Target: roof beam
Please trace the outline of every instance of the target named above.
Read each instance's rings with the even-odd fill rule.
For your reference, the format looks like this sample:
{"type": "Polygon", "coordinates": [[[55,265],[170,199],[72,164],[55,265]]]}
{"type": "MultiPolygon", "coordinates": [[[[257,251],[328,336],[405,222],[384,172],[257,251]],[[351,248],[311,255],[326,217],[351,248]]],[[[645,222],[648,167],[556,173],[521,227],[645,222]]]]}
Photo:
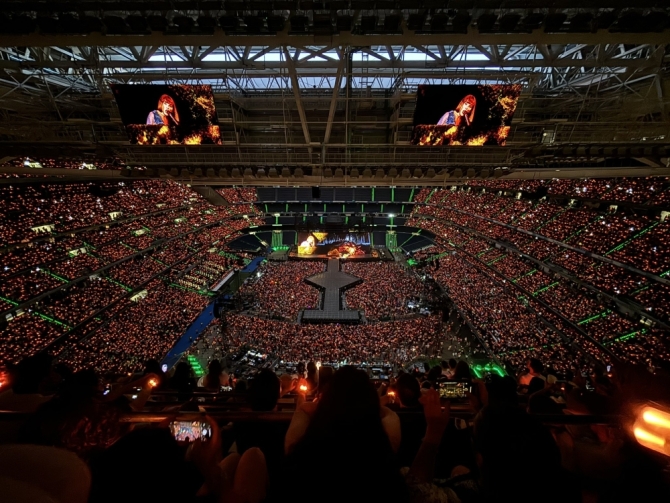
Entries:
{"type": "MultiPolygon", "coordinates": [[[[398,60],[392,63],[382,55],[374,54],[375,59],[364,61],[353,61],[354,68],[383,69],[399,69],[416,70],[425,69],[427,65],[438,65],[442,68],[449,67],[462,69],[473,68],[563,68],[578,66],[588,68],[599,68],[603,66],[626,68],[644,68],[652,66],[658,66],[658,62],[648,58],[617,58],[600,61],[596,58],[580,59],[560,58],[552,61],[544,58],[524,59],[507,59],[502,61],[490,60],[472,60],[462,59],[443,61],[433,53],[428,61],[398,60]]],[[[172,69],[207,70],[230,69],[249,69],[251,61],[244,62],[241,55],[233,55],[234,61],[220,61],[184,60],[182,54],[175,54],[180,59],[171,61],[148,61],[144,63],[136,60],[101,60],[95,63],[81,61],[53,60],[31,61],[0,60],[0,68],[15,69],[49,69],[78,70],[84,68],[97,68],[105,70],[134,69],[150,71],[172,69]]],[[[333,61],[319,61],[311,58],[300,62],[299,69],[336,69],[333,61]]],[[[265,61],[258,70],[280,69],[289,67],[287,61],[265,61]]],[[[516,50],[515,55],[522,51],[530,48],[516,50]]]]}
{"type": "MultiPolygon", "coordinates": [[[[177,46],[208,46],[212,45],[229,46],[266,46],[269,40],[267,35],[240,34],[230,35],[221,30],[212,35],[200,34],[165,34],[154,32],[149,35],[120,35],[110,36],[94,33],[85,35],[65,34],[52,35],[44,34],[27,38],[23,35],[0,34],[0,47],[20,47],[80,46],[84,45],[105,47],[118,46],[172,45],[177,46]]],[[[663,32],[633,33],[611,32],[607,30],[600,30],[595,33],[547,33],[537,30],[531,33],[477,33],[477,43],[483,45],[533,44],[538,43],[552,45],[585,44],[589,45],[608,44],[670,44],[670,29],[663,32]]],[[[409,45],[425,46],[430,45],[468,45],[472,43],[472,33],[449,33],[417,34],[407,30],[402,36],[403,42],[409,45]]],[[[333,45],[362,47],[392,45],[398,45],[398,34],[355,34],[348,32],[343,32],[330,36],[333,45]]],[[[311,34],[298,35],[279,33],[272,37],[272,42],[278,45],[289,45],[293,47],[307,47],[315,45],[315,36],[311,34]]]]}
{"type": "Polygon", "coordinates": [[[306,145],[311,145],[311,140],[309,130],[305,113],[300,93],[299,82],[297,76],[294,62],[286,46],[283,46],[283,50],[287,65],[289,76],[291,80],[293,92],[295,98],[306,145]]]}
{"type": "Polygon", "coordinates": [[[326,129],[323,143],[328,145],[332,129],[333,121],[336,110],[342,78],[344,72],[345,58],[340,55],[340,60],[332,95],[326,129]]]}

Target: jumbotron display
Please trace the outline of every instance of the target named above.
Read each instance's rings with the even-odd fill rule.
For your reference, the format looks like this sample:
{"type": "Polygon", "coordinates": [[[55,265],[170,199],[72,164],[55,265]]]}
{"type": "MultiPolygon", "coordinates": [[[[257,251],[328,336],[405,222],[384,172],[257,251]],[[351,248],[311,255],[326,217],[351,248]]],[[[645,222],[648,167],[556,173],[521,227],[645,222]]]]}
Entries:
{"type": "Polygon", "coordinates": [[[361,257],[370,254],[375,250],[370,250],[370,234],[366,232],[348,233],[326,232],[301,232],[298,236],[298,240],[299,244],[297,250],[298,256],[339,258],[361,257]]]}
{"type": "Polygon", "coordinates": [[[491,145],[505,145],[521,90],[521,85],[422,85],[418,88],[414,122],[414,128],[411,143],[415,145],[430,146],[453,145],[478,146],[491,145]]]}
{"type": "Polygon", "coordinates": [[[118,105],[122,121],[126,127],[131,143],[143,145],[176,144],[196,145],[203,144],[221,144],[221,138],[211,85],[112,85],[111,87],[118,105]]]}

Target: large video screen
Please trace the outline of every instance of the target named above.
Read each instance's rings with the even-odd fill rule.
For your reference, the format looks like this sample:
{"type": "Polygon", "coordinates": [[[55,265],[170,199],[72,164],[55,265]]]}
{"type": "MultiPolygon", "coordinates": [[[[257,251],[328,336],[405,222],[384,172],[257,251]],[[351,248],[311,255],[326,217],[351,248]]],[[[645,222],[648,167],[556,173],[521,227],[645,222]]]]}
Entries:
{"type": "Polygon", "coordinates": [[[120,113],[121,118],[126,127],[131,143],[140,145],[177,144],[195,145],[204,144],[221,144],[221,138],[211,85],[131,85],[111,85],[120,113]]]}
{"type": "Polygon", "coordinates": [[[521,91],[521,85],[421,85],[418,89],[414,120],[414,128],[411,143],[415,145],[433,146],[450,145],[481,146],[486,145],[504,145],[510,130],[510,127],[521,91]]]}
{"type": "Polygon", "coordinates": [[[361,257],[371,253],[370,247],[371,241],[371,237],[369,232],[356,232],[352,233],[342,232],[298,232],[298,256],[303,256],[339,258],[361,257]]]}

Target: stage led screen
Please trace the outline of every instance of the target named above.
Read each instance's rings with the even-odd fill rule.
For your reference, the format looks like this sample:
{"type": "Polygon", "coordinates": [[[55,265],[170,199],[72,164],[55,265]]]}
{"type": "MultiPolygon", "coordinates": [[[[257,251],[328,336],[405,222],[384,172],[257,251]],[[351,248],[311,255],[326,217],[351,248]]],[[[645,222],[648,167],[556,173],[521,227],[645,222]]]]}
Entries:
{"type": "Polygon", "coordinates": [[[414,120],[414,128],[411,143],[415,145],[431,146],[450,145],[481,146],[486,145],[504,145],[510,130],[510,127],[521,91],[521,85],[420,85],[418,89],[414,120]]]}
{"type": "Polygon", "coordinates": [[[357,232],[353,233],[339,232],[299,232],[298,237],[298,246],[297,250],[298,256],[304,256],[338,258],[361,257],[369,254],[371,241],[369,232],[357,232]]]}
{"type": "Polygon", "coordinates": [[[178,144],[193,145],[222,143],[211,85],[128,85],[122,84],[110,86],[115,97],[123,123],[126,127],[131,143],[143,145],[163,145],[178,144]]]}

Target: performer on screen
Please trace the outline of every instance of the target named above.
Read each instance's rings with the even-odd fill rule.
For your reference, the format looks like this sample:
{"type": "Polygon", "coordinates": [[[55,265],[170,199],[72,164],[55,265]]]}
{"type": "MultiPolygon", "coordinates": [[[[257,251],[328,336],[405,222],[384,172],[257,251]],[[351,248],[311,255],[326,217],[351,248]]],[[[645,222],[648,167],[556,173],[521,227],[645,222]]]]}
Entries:
{"type": "Polygon", "coordinates": [[[461,100],[456,109],[446,112],[438,121],[437,125],[455,126],[458,128],[471,125],[474,118],[476,103],[476,98],[472,95],[467,95],[461,100]]]}
{"type": "Polygon", "coordinates": [[[173,98],[167,94],[163,94],[159,99],[157,109],[149,113],[146,123],[148,125],[163,125],[174,126],[179,125],[179,115],[173,98]]]}

